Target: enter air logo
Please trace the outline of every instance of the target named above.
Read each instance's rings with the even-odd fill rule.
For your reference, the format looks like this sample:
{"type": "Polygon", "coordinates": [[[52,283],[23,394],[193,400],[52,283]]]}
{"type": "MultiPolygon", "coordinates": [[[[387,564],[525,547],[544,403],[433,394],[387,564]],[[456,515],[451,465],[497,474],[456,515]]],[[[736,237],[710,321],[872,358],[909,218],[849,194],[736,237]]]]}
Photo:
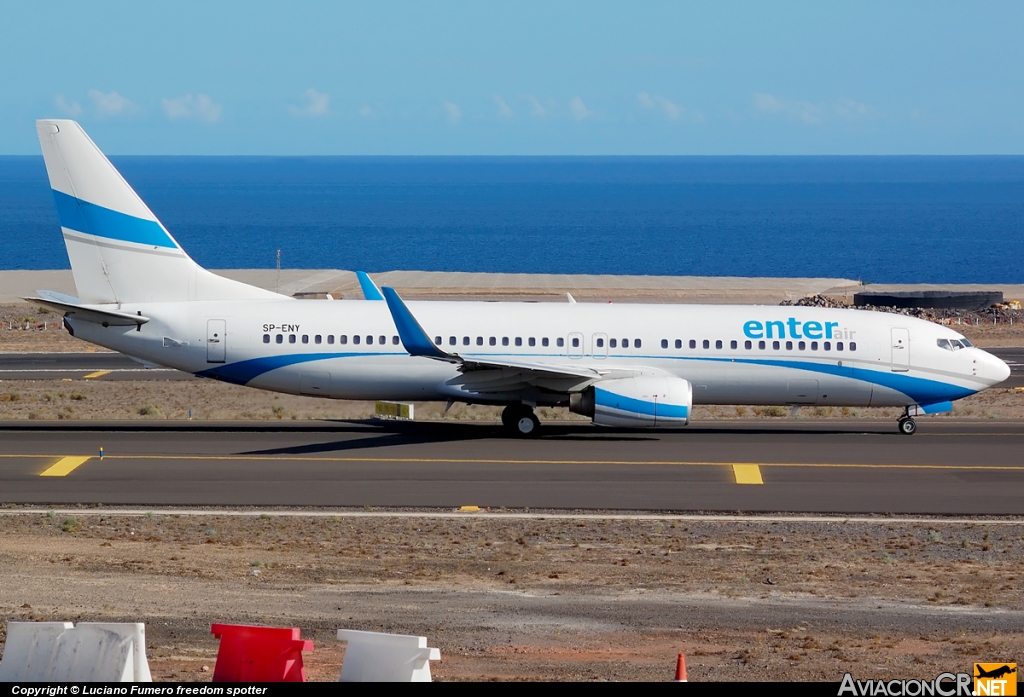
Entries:
{"type": "Polygon", "coordinates": [[[753,339],[848,339],[853,337],[854,332],[840,328],[838,322],[827,321],[823,322],[812,320],[803,322],[791,317],[784,321],[779,320],[766,322],[751,320],[744,323],[743,330],[746,337],[753,339]]]}

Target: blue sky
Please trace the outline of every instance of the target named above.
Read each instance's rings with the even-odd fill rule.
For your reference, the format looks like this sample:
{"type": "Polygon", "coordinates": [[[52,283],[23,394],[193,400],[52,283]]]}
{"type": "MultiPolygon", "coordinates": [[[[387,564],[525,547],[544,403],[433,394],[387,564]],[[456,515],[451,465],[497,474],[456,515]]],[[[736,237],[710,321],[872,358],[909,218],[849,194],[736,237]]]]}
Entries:
{"type": "Polygon", "coordinates": [[[408,155],[1024,154],[1024,3],[1017,2],[527,2],[275,2],[0,2],[0,154],[38,154],[32,120],[52,116],[76,118],[109,154],[408,155]]]}

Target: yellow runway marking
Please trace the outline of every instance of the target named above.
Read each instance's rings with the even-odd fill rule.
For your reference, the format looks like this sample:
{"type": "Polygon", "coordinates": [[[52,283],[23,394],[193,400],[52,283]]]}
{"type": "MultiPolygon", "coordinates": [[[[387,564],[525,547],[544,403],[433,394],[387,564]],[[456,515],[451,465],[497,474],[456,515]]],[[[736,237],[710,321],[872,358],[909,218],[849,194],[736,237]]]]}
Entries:
{"type": "MultiPolygon", "coordinates": [[[[106,460],[199,461],[284,462],[321,462],[446,464],[563,465],[673,466],[677,467],[694,466],[738,466],[846,469],[939,470],[1006,471],[1024,472],[1024,465],[922,464],[817,463],[778,462],[738,463],[723,461],[635,461],[613,460],[528,460],[500,459],[448,458],[321,457],[296,455],[173,455],[140,453],[131,455],[105,455],[106,460]]],[[[0,459],[18,459],[61,458],[61,455],[15,454],[0,453],[0,459]]]]}
{"type": "Polygon", "coordinates": [[[98,378],[110,373],[112,371],[106,370],[99,370],[84,376],[84,379],[91,379],[98,378]]]}
{"type": "Polygon", "coordinates": [[[69,456],[62,458],[56,463],[41,473],[40,476],[49,477],[62,477],[66,476],[91,458],[91,456],[69,456]]]}
{"type": "Polygon", "coordinates": [[[760,469],[757,464],[732,464],[735,478],[737,484],[764,484],[760,469]]]}

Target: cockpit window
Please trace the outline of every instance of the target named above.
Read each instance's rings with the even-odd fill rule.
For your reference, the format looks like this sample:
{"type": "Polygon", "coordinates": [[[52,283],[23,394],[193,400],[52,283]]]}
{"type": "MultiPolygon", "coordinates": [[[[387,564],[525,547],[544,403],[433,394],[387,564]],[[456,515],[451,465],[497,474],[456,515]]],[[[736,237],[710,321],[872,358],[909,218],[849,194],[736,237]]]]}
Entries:
{"type": "Polygon", "coordinates": [[[964,347],[971,347],[973,346],[967,339],[963,338],[960,341],[964,347]]]}
{"type": "Polygon", "coordinates": [[[941,338],[937,339],[937,343],[938,347],[947,350],[951,351],[953,350],[948,339],[941,338]]]}
{"type": "Polygon", "coordinates": [[[956,351],[962,349],[964,347],[960,340],[953,339],[950,342],[952,346],[952,350],[956,351]]]}

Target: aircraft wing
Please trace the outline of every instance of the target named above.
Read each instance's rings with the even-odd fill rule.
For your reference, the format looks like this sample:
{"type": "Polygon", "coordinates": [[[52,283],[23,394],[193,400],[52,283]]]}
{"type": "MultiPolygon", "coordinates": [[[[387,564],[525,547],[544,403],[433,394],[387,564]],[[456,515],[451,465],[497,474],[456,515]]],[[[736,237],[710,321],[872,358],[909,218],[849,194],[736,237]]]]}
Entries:
{"type": "Polygon", "coordinates": [[[491,382],[497,380],[506,384],[513,382],[535,385],[552,381],[567,381],[575,385],[604,378],[614,371],[581,365],[571,366],[506,357],[495,357],[484,355],[449,353],[434,344],[393,288],[383,287],[382,292],[391,312],[403,345],[410,354],[457,364],[460,371],[468,376],[466,380],[459,380],[462,384],[491,382]],[[501,375],[494,376],[470,375],[482,371],[499,371],[501,375]]]}

